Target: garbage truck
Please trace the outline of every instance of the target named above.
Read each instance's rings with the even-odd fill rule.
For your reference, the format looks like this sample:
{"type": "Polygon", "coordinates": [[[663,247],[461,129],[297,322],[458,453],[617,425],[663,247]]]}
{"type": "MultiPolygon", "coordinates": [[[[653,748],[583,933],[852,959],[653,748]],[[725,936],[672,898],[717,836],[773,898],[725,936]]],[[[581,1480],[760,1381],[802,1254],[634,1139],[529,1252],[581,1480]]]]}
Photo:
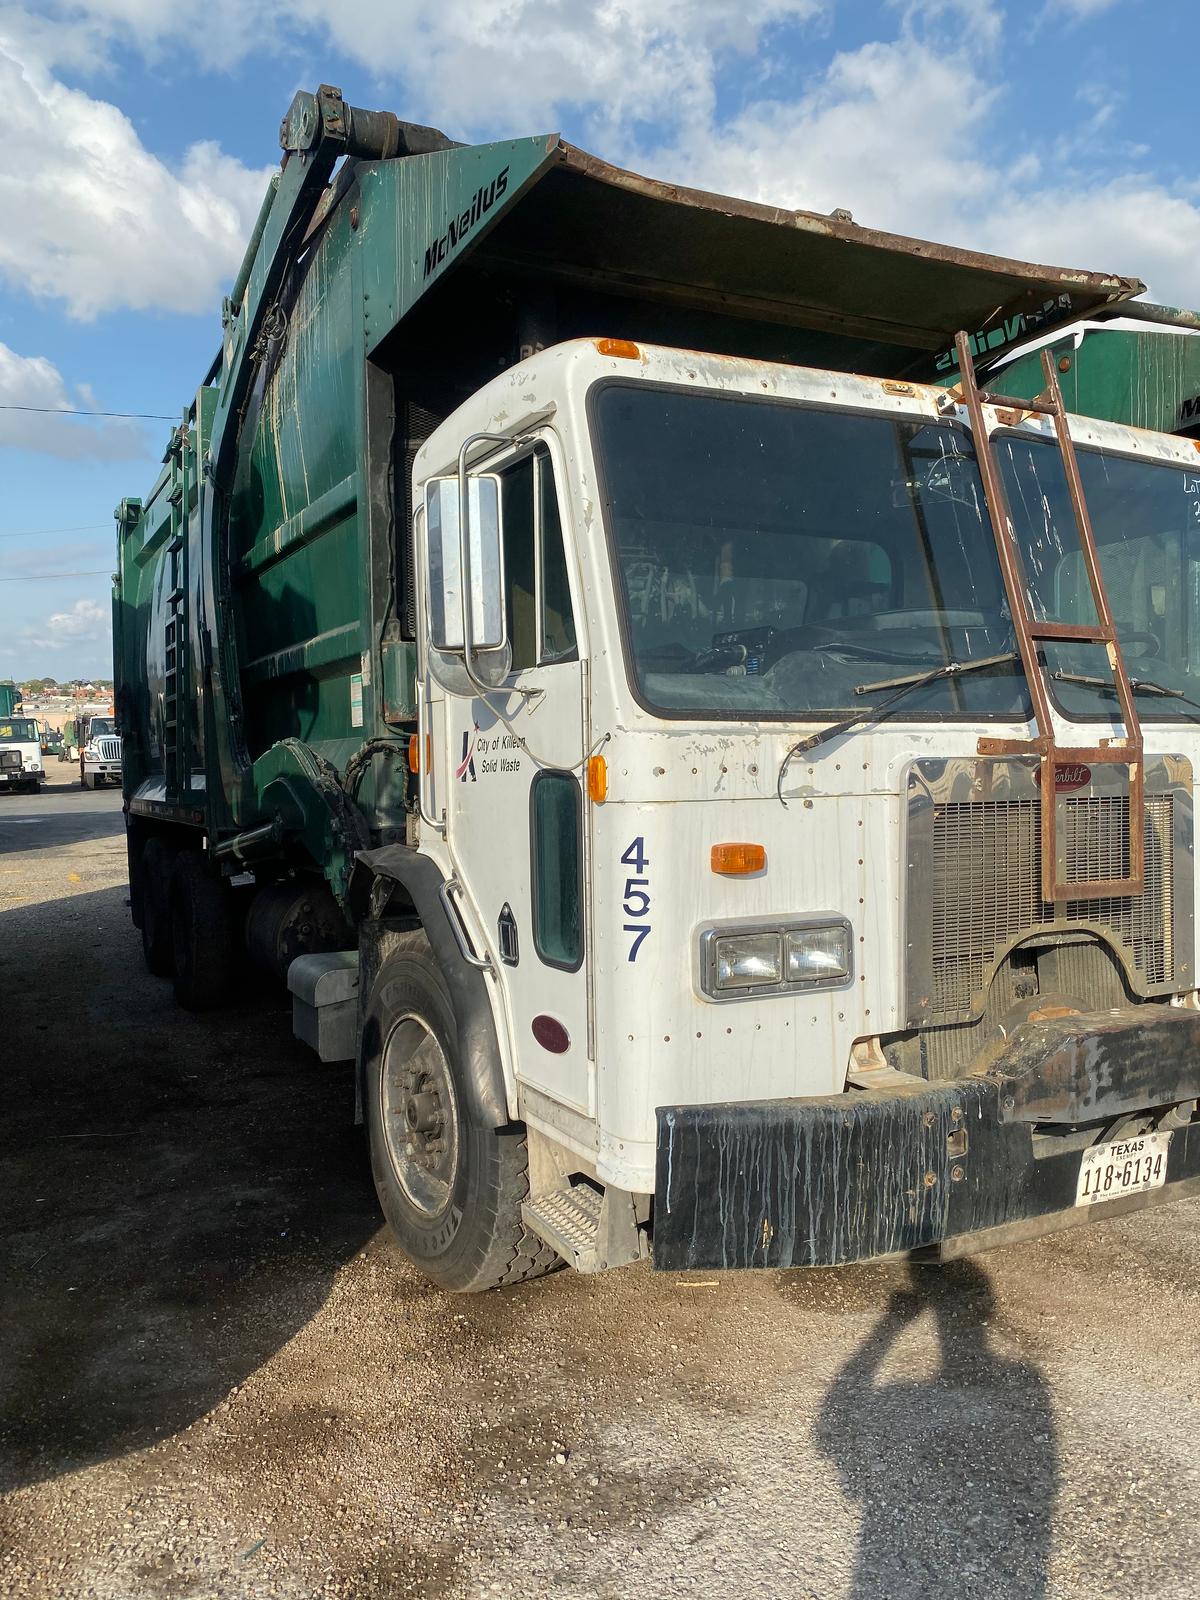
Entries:
{"type": "Polygon", "coordinates": [[[1195,966],[1193,804],[1200,669],[1190,441],[1069,415],[1051,362],[1035,395],[1010,396],[976,379],[975,361],[1131,299],[1138,280],[991,257],[642,178],[546,135],[470,147],[322,88],[297,94],[280,129],[283,153],[222,315],[222,346],[171,434],[156,483],[119,506],[113,640],[132,912],[148,965],[194,1010],[222,1004],[249,961],[289,983],[295,1033],[328,1061],[350,1063],[381,1209],[402,1248],[434,1282],[458,1292],[515,1284],[565,1262],[585,1273],[649,1258],[658,1270],[800,1267],[916,1252],[943,1258],[1168,1201],[1200,1190],[1200,1013],[1195,966]]]}
{"type": "MultiPolygon", "coordinates": [[[[1042,350],[1047,349],[1056,366],[1064,398],[1071,412],[1198,440],[1200,434],[1200,313],[1139,300],[1096,310],[1087,317],[996,353],[986,367],[987,381],[999,383],[1013,396],[1031,397],[1041,388],[1042,350]]],[[[945,361],[946,370],[952,374],[953,363],[945,361]]]]}

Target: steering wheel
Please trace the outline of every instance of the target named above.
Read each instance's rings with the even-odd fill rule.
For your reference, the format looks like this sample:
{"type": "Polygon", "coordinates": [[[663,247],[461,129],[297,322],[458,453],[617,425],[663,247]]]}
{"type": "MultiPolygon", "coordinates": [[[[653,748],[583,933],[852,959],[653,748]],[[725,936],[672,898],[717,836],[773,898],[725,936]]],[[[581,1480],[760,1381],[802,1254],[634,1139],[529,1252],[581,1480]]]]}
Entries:
{"type": "Polygon", "coordinates": [[[1155,633],[1148,631],[1136,631],[1124,632],[1118,627],[1118,638],[1123,652],[1130,644],[1141,644],[1147,647],[1137,654],[1137,659],[1150,659],[1160,655],[1162,648],[1161,642],[1155,633]]]}

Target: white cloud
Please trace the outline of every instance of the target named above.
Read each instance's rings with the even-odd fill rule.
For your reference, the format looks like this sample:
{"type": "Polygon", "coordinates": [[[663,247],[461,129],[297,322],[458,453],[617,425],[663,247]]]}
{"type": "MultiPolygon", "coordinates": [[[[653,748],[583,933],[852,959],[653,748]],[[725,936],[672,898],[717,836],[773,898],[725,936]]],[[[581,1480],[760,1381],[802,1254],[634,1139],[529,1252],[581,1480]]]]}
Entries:
{"type": "Polygon", "coordinates": [[[113,419],[86,419],[52,414],[79,408],[96,409],[92,393],[82,384],[73,398],[59,369],[43,356],[22,356],[0,341],[0,448],[31,450],[66,459],[130,460],[147,455],[147,436],[136,422],[113,419]],[[4,409],[14,406],[44,409],[27,411],[4,409]]]}
{"type": "MultiPolygon", "coordinates": [[[[1047,159],[1032,155],[1004,164],[990,146],[990,116],[1004,91],[990,76],[991,56],[981,47],[994,30],[960,29],[933,36],[906,20],[898,38],[837,55],[802,95],[790,100],[760,100],[723,125],[708,119],[681,128],[671,142],[642,153],[643,165],[669,178],[772,203],[822,212],[845,207],[864,225],[1063,266],[1122,273],[1144,279],[1154,297],[1185,306],[1196,299],[1195,262],[1200,244],[1200,206],[1144,171],[1114,176],[1108,154],[1091,171],[1067,164],[1048,169],[1047,159]]],[[[1092,128],[1104,97],[1099,93],[1082,95],[1081,115],[1092,128]]],[[[1060,141],[1059,150],[1074,156],[1088,141],[1060,141]]]]}
{"type": "Polygon", "coordinates": [[[28,648],[54,650],[79,647],[102,642],[111,636],[111,622],[108,610],[93,600],[84,598],[76,601],[66,610],[52,613],[42,623],[22,631],[21,637],[28,648]]]}
{"type": "Polygon", "coordinates": [[[1073,20],[1088,20],[1114,8],[1121,0],[1048,0],[1047,11],[1050,15],[1061,14],[1073,20]]]}
{"type": "Polygon", "coordinates": [[[784,206],[827,212],[839,207],[849,209],[860,223],[894,231],[944,237],[958,226],[963,201],[984,194],[991,176],[985,163],[972,154],[972,143],[994,97],[966,54],[936,51],[907,36],[892,44],[871,43],[854,52],[838,54],[808,92],[791,101],[765,101],[752,105],[729,124],[685,127],[671,149],[660,149],[648,158],[669,177],[784,206]],[[921,105],[920,126],[898,124],[899,106],[921,105]]]}
{"type": "Polygon", "coordinates": [[[0,96],[7,106],[5,159],[0,171],[0,215],[21,221],[0,231],[0,279],[38,296],[61,298],[75,317],[88,318],[115,308],[197,311],[213,309],[223,282],[234,274],[267,182],[268,170],[249,170],[208,141],[191,145],[176,171],[145,149],[128,118],[117,107],[61,84],[37,58],[38,38],[14,26],[10,17],[0,19],[0,96]]]}
{"type": "MultiPolygon", "coordinates": [[[[794,52],[777,51],[780,32],[803,25],[818,33],[837,0],[539,0],[392,0],[339,0],[210,0],[199,36],[190,13],[165,0],[47,0],[61,26],[9,22],[10,54],[0,53],[0,86],[11,120],[0,207],[26,219],[20,240],[0,238],[0,275],[39,294],[61,296],[78,317],[116,306],[210,311],[239,258],[266,179],[209,143],[195,144],[173,168],[146,150],[123,113],[55,80],[49,67],[67,51],[137,49],[150,59],[185,42],[209,65],[229,66],[254,55],[268,38],[280,49],[337,51],[382,82],[378,100],[467,138],[552,128],[569,110],[600,154],[682,182],[819,211],[845,206],[866,225],[1073,266],[1137,274],[1163,298],[1188,300],[1200,214],[1190,195],[1131,167],[1143,159],[1131,146],[1099,148],[1114,120],[1114,101],[1101,84],[1080,88],[1078,128],[1017,158],[998,156],[995,121],[1005,90],[997,72],[1016,58],[995,48],[1017,11],[991,0],[896,0],[896,35],[837,55],[792,92],[794,52]],[[722,110],[734,66],[743,97],[735,113],[722,110]]],[[[1047,0],[1044,15],[1072,21],[1098,16],[1115,0],[1047,0]]]]}
{"type": "Polygon", "coordinates": [[[462,134],[512,124],[527,132],[547,131],[563,108],[594,110],[599,121],[616,128],[627,119],[648,119],[711,107],[718,64],[734,55],[753,56],[771,26],[809,21],[833,8],[830,0],[618,0],[402,0],[344,0],[332,7],[324,0],[210,0],[201,31],[172,0],[59,0],[59,13],[151,56],[181,37],[210,64],[228,67],[246,58],[268,38],[333,48],[374,75],[404,79],[407,112],[462,134]]]}

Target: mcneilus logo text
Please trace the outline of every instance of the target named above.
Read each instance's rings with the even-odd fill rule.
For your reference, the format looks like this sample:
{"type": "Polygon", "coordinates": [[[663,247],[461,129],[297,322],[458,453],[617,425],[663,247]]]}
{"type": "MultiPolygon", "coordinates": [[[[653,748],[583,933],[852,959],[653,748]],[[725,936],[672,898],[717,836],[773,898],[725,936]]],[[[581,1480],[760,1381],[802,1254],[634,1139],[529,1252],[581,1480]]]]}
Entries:
{"type": "Polygon", "coordinates": [[[506,166],[491,182],[480,187],[472,198],[471,205],[449,224],[448,228],[441,236],[430,243],[425,251],[423,277],[428,278],[445,259],[449,251],[457,247],[478,222],[506,192],[510,168],[506,166]]]}

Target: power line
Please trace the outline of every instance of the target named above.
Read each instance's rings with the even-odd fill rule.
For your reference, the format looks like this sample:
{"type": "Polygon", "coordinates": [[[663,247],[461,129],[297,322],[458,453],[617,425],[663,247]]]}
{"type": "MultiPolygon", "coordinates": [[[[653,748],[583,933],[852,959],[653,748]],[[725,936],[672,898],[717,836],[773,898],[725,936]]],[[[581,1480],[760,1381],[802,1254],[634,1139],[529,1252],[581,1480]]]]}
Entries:
{"type": "Polygon", "coordinates": [[[139,420],[153,420],[176,421],[174,417],[162,414],[129,413],[69,408],[45,407],[0,403],[0,410],[44,414],[61,416],[97,417],[139,420]]]}
{"type": "Polygon", "coordinates": [[[21,581],[40,581],[64,578],[73,578],[98,575],[111,576],[112,568],[94,569],[88,571],[77,571],[43,574],[28,574],[0,577],[0,582],[21,581]]]}
{"type": "Polygon", "coordinates": [[[77,525],[67,527],[0,531],[0,538],[28,538],[76,532],[111,530],[111,523],[103,524],[77,525]]]}

